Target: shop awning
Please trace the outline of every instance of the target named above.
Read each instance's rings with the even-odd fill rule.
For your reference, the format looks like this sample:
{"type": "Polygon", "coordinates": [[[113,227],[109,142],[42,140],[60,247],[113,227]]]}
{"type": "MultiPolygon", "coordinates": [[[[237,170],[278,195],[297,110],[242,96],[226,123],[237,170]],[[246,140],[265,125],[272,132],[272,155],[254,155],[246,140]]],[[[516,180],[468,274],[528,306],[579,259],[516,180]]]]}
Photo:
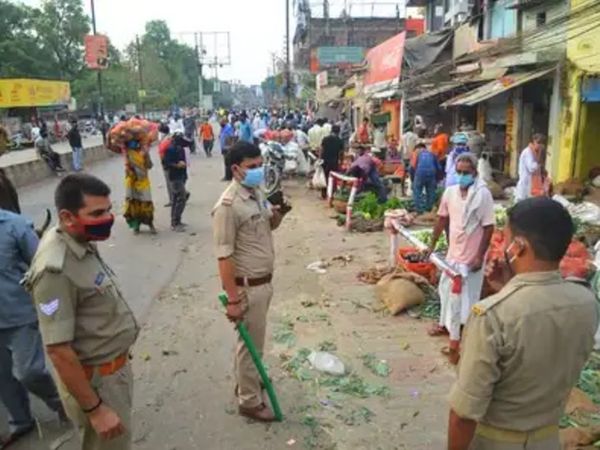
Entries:
{"type": "Polygon", "coordinates": [[[442,107],[461,106],[472,106],[521,85],[533,80],[544,76],[554,71],[555,67],[545,69],[536,71],[517,73],[506,75],[498,79],[465,93],[455,97],[441,104],[442,107]]]}
{"type": "Polygon", "coordinates": [[[425,86],[421,86],[421,93],[406,97],[405,100],[407,102],[413,102],[422,101],[443,93],[447,92],[459,87],[465,83],[459,82],[438,83],[437,87],[431,86],[431,89],[425,89],[425,86]]]}

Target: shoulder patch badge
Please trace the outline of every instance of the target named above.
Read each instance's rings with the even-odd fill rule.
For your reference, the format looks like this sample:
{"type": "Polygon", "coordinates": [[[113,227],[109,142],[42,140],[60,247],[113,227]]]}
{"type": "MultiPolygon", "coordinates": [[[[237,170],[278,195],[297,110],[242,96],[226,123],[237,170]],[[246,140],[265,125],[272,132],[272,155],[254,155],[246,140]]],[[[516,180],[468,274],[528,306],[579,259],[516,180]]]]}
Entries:
{"type": "Polygon", "coordinates": [[[484,314],[485,312],[485,308],[484,308],[480,305],[477,304],[472,307],[472,311],[475,315],[480,316],[484,314]]]}
{"type": "Polygon", "coordinates": [[[41,312],[47,316],[51,316],[58,310],[59,304],[60,303],[58,298],[55,299],[50,301],[46,303],[40,303],[39,306],[41,312]]]}
{"type": "Polygon", "coordinates": [[[94,283],[96,287],[97,287],[101,286],[105,278],[105,274],[103,272],[99,272],[96,277],[94,283]]]}

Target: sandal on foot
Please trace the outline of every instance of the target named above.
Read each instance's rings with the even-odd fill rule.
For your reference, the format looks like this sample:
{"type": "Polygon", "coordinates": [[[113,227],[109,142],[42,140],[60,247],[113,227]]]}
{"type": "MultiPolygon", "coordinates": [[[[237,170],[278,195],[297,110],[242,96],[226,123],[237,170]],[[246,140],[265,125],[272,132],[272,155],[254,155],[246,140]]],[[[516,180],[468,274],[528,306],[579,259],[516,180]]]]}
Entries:
{"type": "Polygon", "coordinates": [[[432,337],[444,336],[449,334],[447,329],[444,327],[439,325],[435,325],[428,330],[428,335],[432,337]]]}
{"type": "Polygon", "coordinates": [[[239,406],[239,414],[246,417],[259,421],[264,422],[275,422],[275,416],[272,410],[267,406],[263,403],[262,403],[256,407],[252,408],[248,408],[239,406]]]}

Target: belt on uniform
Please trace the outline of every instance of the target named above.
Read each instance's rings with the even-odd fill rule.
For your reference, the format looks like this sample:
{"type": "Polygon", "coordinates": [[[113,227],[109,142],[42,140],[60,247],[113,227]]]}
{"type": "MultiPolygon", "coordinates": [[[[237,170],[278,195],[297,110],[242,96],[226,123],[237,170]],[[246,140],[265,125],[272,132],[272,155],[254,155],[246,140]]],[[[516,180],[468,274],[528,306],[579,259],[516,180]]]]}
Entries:
{"type": "Polygon", "coordinates": [[[494,427],[494,426],[478,423],[476,430],[476,435],[498,442],[520,444],[531,442],[542,441],[558,435],[559,429],[557,425],[550,425],[530,431],[520,431],[508,430],[494,427]]]}
{"type": "Polygon", "coordinates": [[[272,273],[263,277],[258,278],[238,277],[235,280],[237,286],[242,287],[255,287],[270,283],[272,280],[272,273]]]}
{"type": "Polygon", "coordinates": [[[99,365],[82,365],[85,374],[88,379],[92,378],[95,370],[101,376],[107,376],[111,375],[115,373],[125,365],[128,359],[128,354],[124,353],[113,360],[99,365]]]}

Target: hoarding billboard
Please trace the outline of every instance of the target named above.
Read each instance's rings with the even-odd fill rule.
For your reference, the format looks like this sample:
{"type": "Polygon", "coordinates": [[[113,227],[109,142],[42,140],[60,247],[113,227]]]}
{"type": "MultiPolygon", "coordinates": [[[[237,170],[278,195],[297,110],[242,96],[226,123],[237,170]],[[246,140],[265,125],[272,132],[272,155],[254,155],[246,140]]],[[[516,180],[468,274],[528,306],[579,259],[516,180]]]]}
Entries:
{"type": "Polygon", "coordinates": [[[366,58],[368,66],[367,72],[364,79],[365,91],[370,92],[388,88],[399,81],[400,76],[406,36],[406,32],[402,32],[397,35],[372,48],[367,51],[366,58]]]}
{"type": "Polygon", "coordinates": [[[33,79],[0,79],[0,108],[27,107],[37,107],[63,105],[68,105],[71,99],[70,86],[68,82],[60,81],[53,81],[33,79]]]}
{"type": "Polygon", "coordinates": [[[94,70],[105,70],[108,66],[108,40],[107,36],[101,35],[87,35],[84,40],[85,46],[85,63],[88,68],[94,70]]]}
{"type": "Polygon", "coordinates": [[[365,50],[363,47],[317,47],[317,57],[320,67],[326,67],[342,65],[360,64],[364,60],[365,50]]]}

